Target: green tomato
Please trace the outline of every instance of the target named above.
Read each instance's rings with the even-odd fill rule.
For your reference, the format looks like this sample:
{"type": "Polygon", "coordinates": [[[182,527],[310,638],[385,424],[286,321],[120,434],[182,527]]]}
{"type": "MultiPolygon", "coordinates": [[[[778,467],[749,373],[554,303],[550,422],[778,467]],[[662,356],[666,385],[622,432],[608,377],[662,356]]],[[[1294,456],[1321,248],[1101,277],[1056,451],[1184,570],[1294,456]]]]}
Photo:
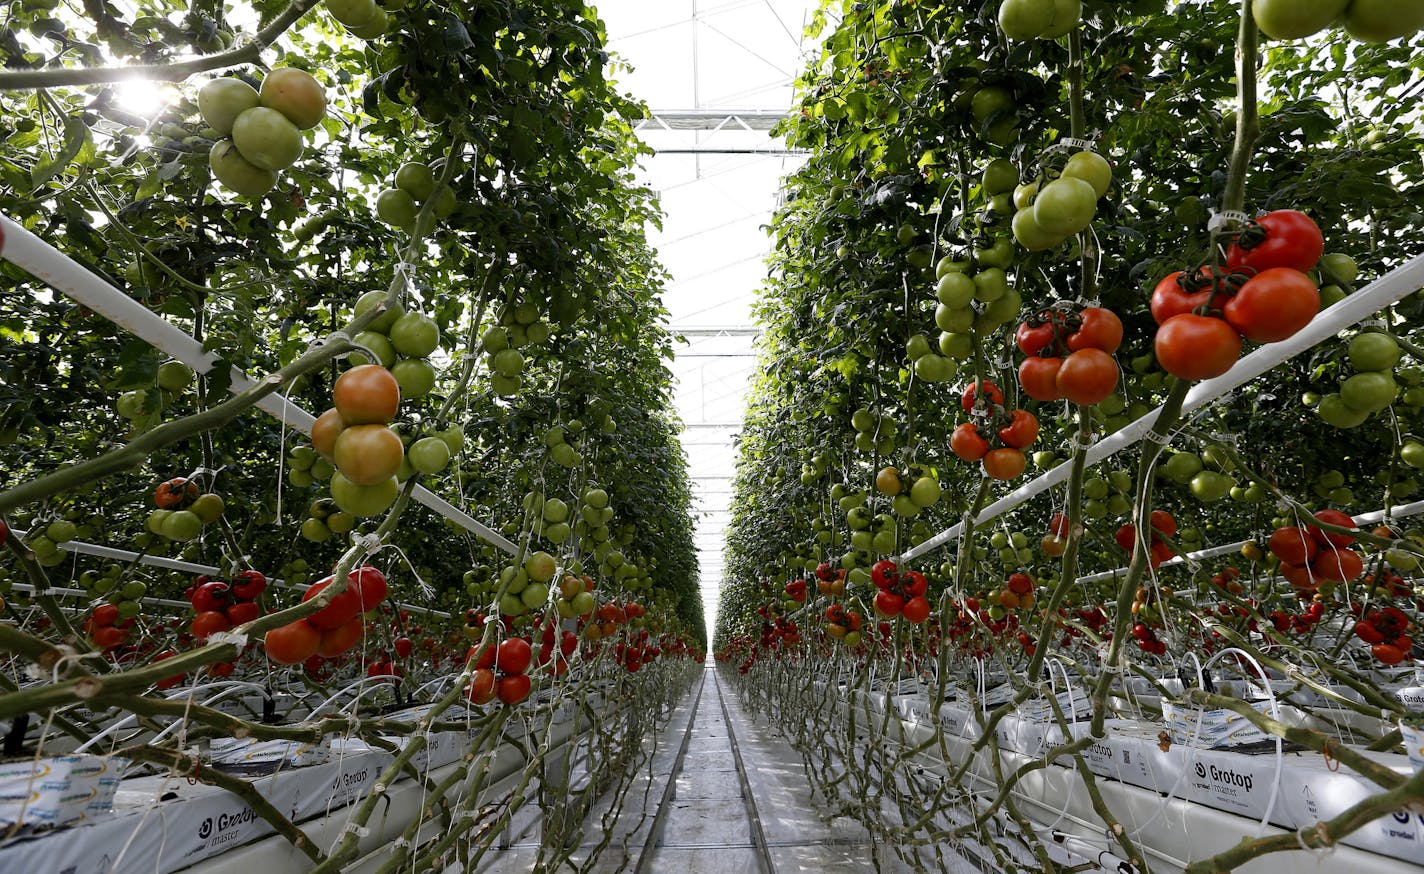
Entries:
{"type": "Polygon", "coordinates": [[[244,198],[259,199],[276,185],[277,175],[275,171],[261,168],[247,160],[240,152],[233,140],[223,139],[215,143],[209,153],[209,166],[213,175],[220,183],[244,198]]]}
{"type": "Polygon", "coordinates": [[[1261,32],[1273,39],[1300,39],[1314,34],[1327,27],[1344,12],[1351,0],[1252,0],[1252,13],[1261,32]]]}
{"type": "Polygon", "coordinates": [[[163,521],[161,535],[171,540],[182,542],[188,542],[194,540],[201,534],[203,527],[202,519],[194,512],[187,510],[172,511],[163,521]]]}
{"type": "Polygon", "coordinates": [[[1179,452],[1172,455],[1161,468],[1163,475],[1173,482],[1185,484],[1202,471],[1204,466],[1201,458],[1194,453],[1184,452],[1179,452]]]}
{"type": "Polygon", "coordinates": [[[907,355],[911,361],[917,361],[932,352],[928,338],[923,333],[917,333],[908,340],[906,346],[907,355]]]}
{"type": "Polygon", "coordinates": [[[1214,471],[1204,470],[1195,475],[1190,482],[1189,486],[1193,496],[1203,503],[1211,503],[1222,499],[1228,496],[1235,482],[1231,477],[1214,471]]]}
{"type": "Polygon", "coordinates": [[[1000,194],[1013,192],[1019,181],[1018,169],[1008,160],[1004,158],[996,158],[986,167],[983,174],[982,185],[986,194],[992,196],[1000,194]]]}
{"type": "Polygon", "coordinates": [[[1081,232],[1091,224],[1096,212],[1097,195],[1093,185],[1085,180],[1073,177],[1061,177],[1043,188],[1036,199],[1033,208],[1035,221],[1045,233],[1067,236],[1081,232]]]}
{"type": "Polygon", "coordinates": [[[385,34],[389,27],[389,17],[386,11],[378,5],[375,10],[374,16],[365,24],[347,27],[351,34],[361,39],[366,40],[374,39],[385,34]]]}
{"type": "Polygon", "coordinates": [[[194,376],[193,370],[181,362],[177,361],[169,361],[159,366],[157,377],[157,383],[161,389],[175,394],[184,390],[192,383],[194,376]]]}
{"type": "Polygon", "coordinates": [[[370,517],[384,512],[394,503],[400,488],[399,482],[394,475],[387,480],[370,486],[356,485],[338,471],[332,475],[330,486],[332,498],[340,509],[357,517],[370,517]]]}
{"type": "Polygon", "coordinates": [[[377,216],[383,221],[398,228],[409,230],[414,226],[418,213],[418,206],[409,193],[399,188],[390,188],[382,191],[377,195],[376,206],[377,216]]]}
{"type": "Polygon", "coordinates": [[[1000,86],[985,86],[975,91],[971,100],[971,110],[974,118],[981,125],[997,113],[1012,109],[1016,106],[1012,91],[1000,86]]]}
{"type": "Polygon", "coordinates": [[[495,354],[491,360],[491,367],[497,374],[507,377],[517,377],[523,369],[524,363],[524,356],[515,349],[505,349],[495,354]]]}
{"type": "Polygon", "coordinates": [[[435,368],[426,359],[403,359],[391,365],[390,370],[399,385],[402,399],[417,399],[425,396],[433,389],[436,381],[435,368]]]}
{"type": "Polygon", "coordinates": [[[299,159],[304,148],[300,130],[280,112],[265,106],[259,106],[243,111],[233,124],[232,140],[241,156],[254,166],[268,171],[281,171],[299,159]]]}
{"type": "Polygon", "coordinates": [[[524,606],[532,611],[547,602],[550,590],[548,586],[541,583],[534,583],[527,586],[520,592],[519,597],[524,606]]]}
{"type": "Polygon", "coordinates": [[[428,166],[415,162],[409,162],[402,165],[395,174],[395,183],[397,187],[407,192],[417,203],[422,203],[429,198],[434,191],[435,181],[433,173],[428,166]]]}
{"type": "Polygon", "coordinates": [[[586,491],[583,496],[583,501],[590,506],[599,509],[603,509],[609,507],[609,497],[607,492],[600,488],[594,488],[586,491]]]}
{"type": "Polygon", "coordinates": [[[1364,422],[1370,414],[1366,412],[1357,410],[1346,403],[1340,394],[1332,393],[1322,398],[1316,412],[1326,424],[1339,428],[1351,428],[1356,427],[1364,422]]]}
{"type": "Polygon", "coordinates": [[[1353,409],[1367,414],[1377,412],[1386,408],[1395,401],[1398,394],[1398,387],[1390,373],[1381,372],[1358,373],[1344,381],[1340,387],[1340,396],[1347,405],[1353,409]]]}
{"type": "Polygon", "coordinates": [[[919,507],[923,508],[931,506],[938,502],[941,496],[941,487],[938,480],[929,476],[924,476],[917,479],[911,487],[909,495],[912,501],[919,507]]]}
{"type": "Polygon", "coordinates": [[[941,383],[950,381],[957,375],[958,369],[954,362],[938,354],[929,353],[914,361],[914,371],[919,378],[930,383],[941,383]]]}
{"type": "Polygon", "coordinates": [[[1049,233],[1040,226],[1032,208],[1025,207],[1016,212],[1010,226],[1015,239],[1021,246],[1030,251],[1043,251],[1055,248],[1063,243],[1066,238],[1064,235],[1049,233]]]}
{"type": "Polygon", "coordinates": [[[970,261],[966,260],[956,260],[952,255],[946,255],[940,259],[936,266],[936,280],[941,279],[946,275],[950,273],[963,273],[968,271],[972,265],[970,261]]]}
{"type": "Polygon", "coordinates": [[[1351,256],[1341,253],[1328,253],[1323,256],[1319,266],[1328,277],[1338,283],[1347,284],[1352,284],[1358,279],[1359,271],[1357,263],[1351,256]]]}
{"type": "Polygon", "coordinates": [[[1003,0],[999,9],[998,19],[1000,27],[1009,39],[1015,41],[1023,41],[1038,38],[1054,24],[1055,6],[1053,0],[1003,0]]]}
{"type": "Polygon", "coordinates": [[[361,351],[352,352],[348,357],[351,362],[358,365],[375,363],[388,368],[396,361],[396,350],[386,335],[372,330],[367,330],[356,335],[354,342],[368,349],[375,356],[376,360],[372,361],[370,357],[361,351]]]}
{"type": "Polygon", "coordinates": [[[199,110],[206,124],[217,132],[218,136],[225,137],[231,134],[235,121],[240,114],[259,105],[260,99],[259,92],[240,79],[225,77],[211,80],[200,89],[198,96],[199,110]]]}
{"type": "Polygon", "coordinates": [[[1007,268],[1012,264],[1015,253],[1013,243],[1008,237],[1001,236],[995,238],[993,245],[986,249],[977,247],[974,251],[974,256],[980,267],[997,268],[1007,268]]]}
{"type": "Polygon", "coordinates": [[[72,521],[60,519],[49,524],[45,530],[45,535],[56,544],[66,543],[74,539],[78,532],[78,526],[72,521]]]}
{"type": "Polygon", "coordinates": [[[1062,176],[1081,179],[1092,185],[1098,199],[1102,198],[1107,192],[1112,182],[1112,168],[1107,160],[1095,152],[1082,151],[1074,154],[1068,161],[1062,172],[1062,176]]]}
{"type": "Polygon", "coordinates": [[[975,286],[973,279],[964,273],[952,272],[944,275],[938,282],[936,288],[936,297],[939,302],[951,308],[962,308],[968,306],[974,298],[975,286]]]}
{"type": "Polygon", "coordinates": [[[1340,301],[1345,299],[1347,295],[1344,289],[1338,285],[1332,284],[1320,288],[1321,310],[1327,309],[1340,301]]]}
{"type": "Polygon", "coordinates": [[[391,328],[389,334],[392,345],[399,354],[411,358],[422,358],[431,354],[439,346],[439,326],[429,317],[421,313],[409,312],[397,319],[391,328]]]}
{"type": "Polygon", "coordinates": [[[408,454],[412,467],[420,473],[429,475],[437,473],[445,469],[450,460],[450,453],[449,448],[444,441],[437,437],[426,437],[414,442],[410,448],[408,454]]]}
{"type": "Polygon", "coordinates": [[[1424,27],[1424,0],[1352,0],[1344,14],[1344,29],[1355,39],[1368,42],[1386,42],[1411,35],[1424,27]]]}
{"type": "MultiPolygon", "coordinates": [[[[975,289],[975,299],[984,302],[991,302],[998,299],[1008,293],[1009,287],[1006,273],[998,267],[993,267],[976,273],[973,279],[975,289]]],[[[940,325],[942,330],[953,330],[940,325]]]]}
{"type": "Polygon", "coordinates": [[[348,28],[357,27],[370,23],[377,16],[378,8],[376,0],[326,0],[326,8],[333,18],[348,28]]]}
{"type": "Polygon", "coordinates": [[[330,513],[324,520],[327,528],[334,534],[342,534],[347,533],[353,529],[355,525],[355,518],[352,514],[341,511],[330,513]]]}
{"type": "Polygon", "coordinates": [[[1066,35],[1078,26],[1081,20],[1082,6],[1082,0],[1053,0],[1055,8],[1053,22],[1044,32],[1040,34],[1040,38],[1056,40],[1066,35]]]}
{"type": "Polygon", "coordinates": [[[972,336],[966,333],[942,332],[939,339],[939,346],[941,354],[953,360],[960,361],[966,360],[972,356],[972,336]]]}
{"type": "MultiPolygon", "coordinates": [[[[970,331],[974,325],[975,312],[971,307],[953,308],[941,304],[936,307],[935,316],[936,325],[942,332],[964,334],[970,331]]],[[[869,433],[865,430],[860,433],[869,433]]]]}
{"type": "Polygon", "coordinates": [[[1424,469],[1424,443],[1413,440],[1406,440],[1400,449],[1400,456],[1404,463],[1415,469],[1424,469]]]}
{"type": "Polygon", "coordinates": [[[1351,339],[1348,348],[1348,356],[1351,366],[1358,371],[1385,371],[1393,369],[1401,357],[1401,351],[1398,344],[1392,337],[1376,332],[1366,332],[1357,335],[1351,339]]]}
{"type": "MultiPolygon", "coordinates": [[[[383,334],[388,332],[397,319],[405,313],[402,304],[396,303],[383,312],[368,326],[369,330],[378,332],[383,334]]],[[[360,316],[377,307],[385,298],[386,292],[378,290],[373,290],[365,293],[358,299],[355,305],[355,315],[360,316]]]]}

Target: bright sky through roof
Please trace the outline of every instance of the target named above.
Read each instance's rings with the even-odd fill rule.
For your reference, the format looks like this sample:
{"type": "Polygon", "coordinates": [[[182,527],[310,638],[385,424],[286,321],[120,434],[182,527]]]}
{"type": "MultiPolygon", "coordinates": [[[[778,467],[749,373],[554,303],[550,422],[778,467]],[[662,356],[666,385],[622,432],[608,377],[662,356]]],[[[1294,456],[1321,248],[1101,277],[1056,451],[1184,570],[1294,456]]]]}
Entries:
{"type": "MultiPolygon", "coordinates": [[[[640,135],[660,153],[644,162],[643,180],[659,192],[666,216],[662,232],[649,228],[651,241],[672,278],[665,297],[674,331],[691,331],[672,366],[676,381],[675,403],[686,428],[684,435],[697,510],[703,513],[696,532],[703,598],[710,635],[714,627],[723,566],[723,531],[728,519],[735,456],[731,440],[740,429],[747,387],[756,365],[751,309],[764,277],[769,241],[763,226],[769,222],[782,178],[797,167],[799,158],[764,154],[685,154],[697,150],[780,150],[784,144],[761,131],[748,132],[733,125],[718,131],[662,130],[645,126],[640,135]]],[[[607,26],[611,50],[635,69],[617,74],[620,86],[656,111],[786,111],[792,102],[794,81],[811,46],[800,36],[816,0],[603,0],[596,5],[607,26]]]]}

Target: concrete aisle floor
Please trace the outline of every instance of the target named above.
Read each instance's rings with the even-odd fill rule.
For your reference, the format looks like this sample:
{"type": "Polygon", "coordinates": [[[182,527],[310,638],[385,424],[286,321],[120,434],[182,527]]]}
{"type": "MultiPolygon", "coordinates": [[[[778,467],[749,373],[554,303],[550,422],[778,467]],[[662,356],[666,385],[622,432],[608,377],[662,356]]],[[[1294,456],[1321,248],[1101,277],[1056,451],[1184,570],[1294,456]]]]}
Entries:
{"type": "MultiPolygon", "coordinates": [[[[689,736],[688,721],[698,689],[694,686],[650,749],[652,761],[630,791],[621,817],[611,826],[612,844],[592,868],[599,873],[634,872],[671,774],[676,783],[646,869],[650,874],[758,874],[767,870],[755,835],[750,804],[744,795],[733,750],[735,738],[775,874],[848,874],[875,871],[874,849],[864,828],[849,817],[823,822],[799,754],[764,724],[745,711],[730,688],[720,684],[714,667],[709,664],[689,736]],[[688,747],[676,774],[672,774],[685,735],[688,747]]],[[[516,817],[501,851],[492,852],[480,866],[481,871],[511,874],[533,871],[539,843],[539,812],[531,806],[516,817]]],[[[577,861],[586,858],[587,849],[603,838],[602,818],[608,806],[600,803],[590,814],[577,861]]],[[[879,872],[909,870],[881,847],[879,872]]]]}

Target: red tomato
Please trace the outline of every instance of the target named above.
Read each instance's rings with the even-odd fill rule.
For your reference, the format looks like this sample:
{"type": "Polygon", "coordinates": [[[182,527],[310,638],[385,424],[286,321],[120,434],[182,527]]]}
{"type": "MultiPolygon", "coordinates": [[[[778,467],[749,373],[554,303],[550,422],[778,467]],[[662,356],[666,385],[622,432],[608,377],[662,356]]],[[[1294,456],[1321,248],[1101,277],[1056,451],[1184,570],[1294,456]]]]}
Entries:
{"type": "Polygon", "coordinates": [[[1191,313],[1208,303],[1212,295],[1210,289],[1189,293],[1180,285],[1180,279],[1184,274],[1181,270],[1166,277],[1157,284],[1151,297],[1150,310],[1156,323],[1160,326],[1176,315],[1191,313]]]}
{"type": "Polygon", "coordinates": [[[401,636],[394,641],[394,649],[398,657],[403,658],[408,658],[413,651],[413,642],[407,637],[401,636]]]}
{"type": "Polygon", "coordinates": [[[1275,529],[1268,542],[1268,549],[1283,562],[1295,565],[1307,565],[1314,559],[1320,547],[1305,528],[1291,526],[1275,529]]]}
{"type": "Polygon", "coordinates": [[[234,626],[242,625],[255,619],[261,614],[261,608],[256,602],[248,601],[243,601],[227,606],[224,612],[227,619],[234,626]]]}
{"type": "Polygon", "coordinates": [[[521,638],[508,638],[499,644],[495,662],[497,669],[504,674],[522,674],[527,671],[532,661],[532,649],[528,641],[521,638]]]}
{"type": "Polygon", "coordinates": [[[156,487],[153,497],[155,505],[160,508],[170,509],[179,506],[187,499],[194,499],[198,497],[199,491],[198,485],[183,477],[177,477],[162,483],[156,487]]]}
{"type": "Polygon", "coordinates": [[[1232,326],[1222,319],[1191,314],[1181,314],[1173,317],[1159,327],[1154,342],[1154,351],[1159,364],[1169,373],[1181,379],[1192,381],[1213,378],[1229,371],[1239,358],[1242,344],[1241,337],[1232,326]]]}
{"type": "Polygon", "coordinates": [[[1355,635],[1360,638],[1363,642],[1370,644],[1382,643],[1385,639],[1385,635],[1377,629],[1373,623],[1367,620],[1363,620],[1355,624],[1354,631],[1355,635]]]}
{"type": "Polygon", "coordinates": [[[1390,644],[1382,643],[1376,643],[1371,648],[1372,655],[1380,662],[1387,665],[1394,665],[1404,661],[1406,655],[1405,651],[1390,644]]]}
{"type": "Polygon", "coordinates": [[[1171,514],[1163,510],[1153,510],[1149,517],[1149,526],[1153,532],[1159,533],[1167,537],[1173,537],[1177,532],[1177,524],[1171,514]]]}
{"type": "Polygon", "coordinates": [[[193,619],[191,625],[191,631],[198,640],[204,640],[212,634],[226,631],[233,627],[224,613],[215,610],[199,612],[193,619]]]}
{"type": "Polygon", "coordinates": [[[1092,348],[1101,350],[1109,354],[1116,352],[1123,338],[1123,326],[1117,315],[1110,310],[1098,306],[1083,309],[1080,315],[1082,322],[1081,327],[1067,338],[1068,349],[1075,351],[1092,348]]]}
{"type": "Polygon", "coordinates": [[[213,581],[201,584],[194,591],[189,600],[197,612],[213,611],[222,611],[230,601],[230,588],[227,583],[213,581]]]}
{"type": "Polygon", "coordinates": [[[492,670],[481,668],[474,672],[465,692],[467,699],[476,704],[482,705],[494,699],[495,695],[496,678],[492,670]]]}
{"type": "Polygon", "coordinates": [[[1291,336],[1309,324],[1320,309],[1320,298],[1317,286],[1305,273],[1289,268],[1272,268],[1262,272],[1245,283],[1223,308],[1224,318],[1244,337],[1258,343],[1278,342],[1291,336]]]}
{"type": "Polygon", "coordinates": [[[334,658],[346,652],[362,640],[365,632],[365,626],[361,617],[357,616],[337,628],[322,631],[316,654],[326,658],[334,658]]]}
{"type": "Polygon", "coordinates": [[[1311,572],[1316,578],[1338,582],[1350,582],[1361,576],[1364,570],[1363,560],[1359,554],[1349,548],[1324,548],[1319,552],[1310,566],[1311,572]]]}
{"type": "Polygon", "coordinates": [[[94,643],[102,649],[107,650],[118,646],[127,641],[129,634],[127,630],[112,626],[94,628],[90,635],[94,643]]]}
{"type": "MultiPolygon", "coordinates": [[[[1332,546],[1341,547],[1347,546],[1355,541],[1352,535],[1329,532],[1312,524],[1307,526],[1311,535],[1322,548],[1328,548],[1332,546]]],[[[1352,517],[1338,510],[1325,509],[1315,513],[1314,518],[1325,523],[1348,528],[1355,528],[1356,524],[1352,517]]]]}
{"type": "Polygon", "coordinates": [[[871,568],[870,574],[872,582],[878,589],[886,589],[892,587],[898,580],[898,570],[895,563],[887,559],[883,559],[876,562],[871,568]]]}
{"type": "Polygon", "coordinates": [[[1060,400],[1064,397],[1056,383],[1064,359],[1053,357],[1038,358],[1031,357],[1026,359],[1020,364],[1018,372],[1020,387],[1027,396],[1037,401],[1053,401],[1060,400]]]}
{"type": "Polygon", "coordinates": [[[929,601],[923,596],[915,596],[906,601],[902,609],[902,613],[906,620],[914,624],[923,623],[928,618],[931,608],[929,601]]]}
{"type": "Polygon", "coordinates": [[[1020,596],[1028,594],[1033,591],[1033,579],[1026,574],[1022,573],[1014,573],[1009,576],[1006,581],[1007,588],[1011,591],[1020,596]]]}
{"type": "MultiPolygon", "coordinates": [[[[964,389],[961,398],[961,406],[967,413],[973,409],[978,392],[979,384],[972,383],[964,389]]],[[[987,400],[993,405],[1002,405],[1004,401],[1004,396],[1001,390],[992,382],[985,380],[982,384],[987,400]]]]}
{"type": "MultiPolygon", "coordinates": [[[[517,704],[528,698],[532,687],[532,680],[527,676],[522,674],[500,677],[497,686],[497,694],[500,701],[507,705],[517,704]]],[[[630,665],[630,670],[634,669],[630,665]]]]}
{"type": "Polygon", "coordinates": [[[255,600],[266,590],[266,576],[255,570],[244,570],[235,575],[231,585],[231,593],[238,598],[249,600],[255,600]]]}
{"type": "Polygon", "coordinates": [[[899,595],[884,589],[877,591],[873,607],[880,616],[892,617],[902,612],[904,605],[904,599],[899,595]]]}
{"type": "Polygon", "coordinates": [[[993,479],[1004,481],[1011,480],[1021,475],[1026,467],[1026,458],[1022,451],[1012,448],[1003,448],[990,451],[984,457],[982,462],[985,473],[993,479]]]}
{"type": "Polygon", "coordinates": [[[1151,544],[1150,551],[1150,561],[1151,565],[1154,569],[1164,562],[1175,556],[1175,553],[1170,546],[1160,541],[1156,541],[1151,544]]]}
{"type": "Polygon", "coordinates": [[[1015,333],[1015,340],[1018,347],[1025,355],[1034,356],[1049,346],[1053,341],[1056,335],[1056,326],[1050,321],[1032,327],[1028,322],[1020,323],[1015,333]]]}
{"type": "Polygon", "coordinates": [[[321,632],[304,619],[300,619],[275,629],[269,630],[264,637],[264,647],[269,660],[282,665],[291,665],[303,662],[315,655],[321,640],[321,632]]]}
{"type": "Polygon", "coordinates": [[[466,655],[466,662],[472,662],[476,668],[494,668],[497,647],[492,645],[486,647],[481,651],[478,646],[471,646],[466,655]]]}
{"type": "Polygon", "coordinates": [[[117,606],[113,604],[106,603],[99,606],[94,610],[91,619],[92,626],[96,628],[111,626],[115,624],[119,617],[119,610],[117,606]]]}
{"type": "Polygon", "coordinates": [[[902,589],[905,595],[909,597],[923,596],[927,593],[928,581],[924,574],[917,571],[908,571],[901,578],[902,589]]]}
{"type": "Polygon", "coordinates": [[[207,669],[209,674],[216,677],[229,677],[234,673],[235,669],[234,662],[219,662],[209,665],[207,669]]]}
{"type": "Polygon", "coordinates": [[[990,448],[989,443],[979,434],[977,425],[973,423],[963,423],[956,427],[952,433],[949,446],[956,456],[965,461],[977,461],[983,458],[990,448]]]}
{"type": "MultiPolygon", "coordinates": [[[[360,603],[357,595],[348,582],[347,589],[333,597],[326,607],[307,617],[307,621],[321,631],[332,630],[341,627],[358,614],[360,603]]],[[[315,597],[333,582],[332,577],[327,577],[315,584],[304,593],[301,600],[305,602],[315,597]]]]}
{"type": "Polygon", "coordinates": [[[1283,563],[1280,567],[1280,572],[1283,578],[1299,589],[1314,590],[1322,579],[1313,572],[1311,565],[1298,565],[1283,563]]]}
{"type": "Polygon", "coordinates": [[[1065,358],[1057,376],[1057,387],[1061,395],[1073,403],[1085,406],[1095,405],[1111,394],[1119,379],[1119,368],[1109,353],[1090,347],[1074,352],[1065,358]]]}
{"type": "Polygon", "coordinates": [[[366,565],[348,574],[348,590],[354,590],[359,600],[361,612],[367,612],[375,608],[386,599],[389,587],[386,576],[374,567],[366,565]]]}
{"type": "Polygon", "coordinates": [[[1032,414],[1019,408],[1011,413],[1011,423],[998,431],[999,440],[1006,446],[1017,449],[1024,449],[1033,444],[1038,436],[1040,427],[1038,419],[1032,414]]]}
{"type": "Polygon", "coordinates": [[[1265,239],[1248,249],[1234,243],[1228,248],[1226,259],[1227,266],[1233,269],[1250,268],[1260,271],[1283,267],[1305,272],[1314,268],[1322,256],[1324,249],[1323,236],[1317,224],[1308,216],[1296,210],[1284,209],[1264,214],[1255,220],[1255,225],[1265,231],[1265,239]]]}

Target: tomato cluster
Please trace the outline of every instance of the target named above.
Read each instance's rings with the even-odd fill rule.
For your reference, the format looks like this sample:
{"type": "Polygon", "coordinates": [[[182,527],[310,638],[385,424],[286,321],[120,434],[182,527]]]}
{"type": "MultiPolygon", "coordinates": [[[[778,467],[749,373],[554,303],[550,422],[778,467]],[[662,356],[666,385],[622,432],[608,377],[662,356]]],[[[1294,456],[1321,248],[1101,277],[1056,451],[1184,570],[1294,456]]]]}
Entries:
{"type": "MultiPolygon", "coordinates": [[[[348,651],[365,636],[365,623],[361,614],[376,609],[386,598],[388,586],[385,576],[374,567],[365,566],[349,573],[344,591],[332,597],[326,605],[311,615],[267,632],[263,641],[269,660],[282,665],[303,663],[315,655],[327,658],[334,658],[348,651]]],[[[328,576],[303,593],[302,602],[316,598],[333,582],[334,577],[328,576]]]]}
{"type": "Polygon", "coordinates": [[[1085,406],[1097,405],[1114,391],[1121,372],[1112,356],[1117,350],[1123,338],[1123,325],[1115,313],[1102,307],[1087,307],[1077,312],[1057,306],[1040,312],[1020,324],[1015,333],[1016,345],[1027,357],[1018,370],[1020,386],[1026,395],[1037,401],[1055,401],[1063,399],[1085,406]]]}
{"type": "Polygon", "coordinates": [[[924,623],[932,609],[927,597],[928,582],[924,574],[917,571],[908,571],[901,574],[893,561],[880,560],[871,567],[871,579],[877,590],[873,605],[877,614],[886,618],[903,615],[906,620],[914,624],[924,623]]]}
{"type": "Polygon", "coordinates": [[[132,628],[135,623],[135,618],[121,618],[118,605],[106,603],[95,608],[86,622],[86,630],[91,640],[104,651],[111,651],[127,642],[132,628]]]}
{"type": "Polygon", "coordinates": [[[244,570],[235,575],[231,583],[215,580],[206,575],[197,577],[184,594],[196,612],[189,627],[197,641],[203,641],[213,634],[223,632],[256,619],[262,612],[258,599],[266,588],[266,576],[256,570],[244,570]]]}
{"type": "MultiPolygon", "coordinates": [[[[1149,557],[1150,565],[1154,570],[1163,562],[1177,554],[1164,538],[1171,538],[1177,534],[1177,523],[1171,514],[1162,510],[1153,510],[1150,516],[1149,523],[1152,533],[1149,548],[1149,557]]],[[[1136,526],[1129,523],[1119,527],[1115,534],[1115,541],[1125,551],[1132,554],[1138,538],[1136,526]]]]}
{"type": "Polygon", "coordinates": [[[153,502],[156,508],[150,512],[146,520],[146,527],[151,533],[179,542],[189,542],[199,537],[206,526],[217,521],[225,510],[225,504],[221,496],[215,493],[201,493],[198,483],[186,477],[175,477],[158,484],[153,494],[153,502]]]}
{"type": "Polygon", "coordinates": [[[1034,415],[1022,409],[1006,410],[1003,392],[993,383],[987,380],[980,383],[971,383],[961,395],[961,405],[965,412],[977,412],[985,416],[985,429],[991,434],[992,442],[981,433],[979,424],[972,422],[961,423],[951,434],[950,449],[961,459],[967,461],[981,461],[986,475],[998,480],[1011,480],[1022,474],[1026,465],[1026,458],[1022,450],[1032,445],[1038,437],[1040,423],[1034,415]]]}
{"type": "Polygon", "coordinates": [[[1153,348],[1160,366],[1175,377],[1190,381],[1213,378],[1229,371],[1241,355],[1243,338],[1262,344],[1285,340],[1309,324],[1320,309],[1320,293],[1316,283],[1308,274],[1323,256],[1323,235],[1313,220],[1297,210],[1277,210],[1258,217],[1227,249],[1225,275],[1205,266],[1197,271],[1172,273],[1155,286],[1149,307],[1158,327],[1153,348]]]}
{"type": "Polygon", "coordinates": [[[472,662],[475,669],[465,691],[466,698],[474,704],[486,704],[498,697],[501,702],[508,705],[520,703],[529,696],[533,683],[527,673],[533,662],[533,651],[529,640],[521,637],[503,639],[497,647],[472,647],[467,655],[467,661],[472,662]]]}
{"type": "Polygon", "coordinates": [[[818,591],[823,595],[831,597],[840,597],[844,595],[846,590],[846,571],[842,568],[833,568],[829,562],[820,562],[815,571],[818,591]]]}
{"type": "MultiPolygon", "coordinates": [[[[1353,581],[1363,574],[1363,558],[1349,547],[1355,540],[1350,535],[1326,531],[1318,526],[1308,524],[1304,526],[1284,526],[1276,529],[1269,538],[1268,548],[1281,562],[1281,575],[1300,590],[1313,591],[1323,582],[1341,583],[1353,581]]],[[[1314,514],[1317,520],[1340,527],[1355,528],[1355,522],[1349,515],[1336,510],[1321,510],[1314,514]]]]}
{"type": "Polygon", "coordinates": [[[859,612],[848,610],[842,605],[838,603],[833,603],[823,612],[827,623],[824,630],[827,636],[834,639],[843,641],[846,645],[853,648],[860,643],[864,618],[859,612]]]}
{"type": "Polygon", "coordinates": [[[1398,664],[1410,656],[1413,645],[1411,640],[1406,634],[1410,624],[1407,615],[1397,608],[1391,606],[1369,611],[1354,626],[1354,634],[1365,643],[1370,645],[1372,655],[1383,664],[1392,665],[1398,664]]]}

